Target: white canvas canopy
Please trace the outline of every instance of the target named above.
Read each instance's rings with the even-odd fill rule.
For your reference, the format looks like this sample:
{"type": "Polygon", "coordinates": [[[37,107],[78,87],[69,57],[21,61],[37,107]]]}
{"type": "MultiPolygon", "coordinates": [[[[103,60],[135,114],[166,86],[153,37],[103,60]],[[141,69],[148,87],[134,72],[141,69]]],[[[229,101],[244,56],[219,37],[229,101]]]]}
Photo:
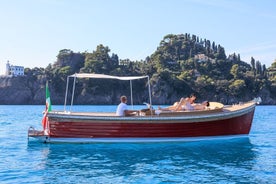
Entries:
{"type": "MultiPolygon", "coordinates": [[[[149,76],[114,76],[102,74],[83,73],[82,73],[76,73],[67,77],[67,82],[65,98],[64,109],[65,112],[66,106],[67,96],[68,92],[69,78],[74,78],[73,87],[71,102],[71,106],[72,108],[73,103],[75,87],[76,78],[87,78],[104,79],[111,79],[124,80],[128,80],[130,81],[131,95],[131,103],[133,107],[132,87],[132,80],[136,80],[141,79],[148,78],[148,83],[149,97],[150,105],[152,105],[151,100],[151,93],[150,89],[149,76]]],[[[70,109],[71,112],[71,108],[70,109]]]]}
{"type": "Polygon", "coordinates": [[[77,73],[72,75],[68,76],[70,77],[83,78],[91,78],[106,79],[110,79],[127,80],[134,80],[146,78],[149,76],[114,76],[102,74],[98,74],[84,73],[77,73]]]}

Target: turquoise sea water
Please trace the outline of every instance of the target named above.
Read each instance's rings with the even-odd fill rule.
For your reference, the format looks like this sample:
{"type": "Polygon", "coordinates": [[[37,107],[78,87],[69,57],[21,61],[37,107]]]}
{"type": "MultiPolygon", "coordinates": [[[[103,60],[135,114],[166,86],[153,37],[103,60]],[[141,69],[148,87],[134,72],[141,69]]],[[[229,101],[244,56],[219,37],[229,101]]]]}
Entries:
{"type": "MultiPolygon", "coordinates": [[[[48,184],[81,183],[147,183],[151,184],[158,183],[267,183],[276,183],[276,106],[257,106],[250,135],[246,138],[232,140],[214,141],[205,141],[189,143],[170,143],[108,144],[45,144],[34,142],[28,143],[27,136],[27,131],[30,125],[34,125],[37,129],[41,128],[42,111],[44,110],[45,106],[12,106],[0,105],[0,183],[44,183],[48,184]]],[[[77,109],[105,111],[114,111],[117,106],[76,106],[77,109]]],[[[63,106],[53,106],[53,109],[63,109],[63,106]]]]}

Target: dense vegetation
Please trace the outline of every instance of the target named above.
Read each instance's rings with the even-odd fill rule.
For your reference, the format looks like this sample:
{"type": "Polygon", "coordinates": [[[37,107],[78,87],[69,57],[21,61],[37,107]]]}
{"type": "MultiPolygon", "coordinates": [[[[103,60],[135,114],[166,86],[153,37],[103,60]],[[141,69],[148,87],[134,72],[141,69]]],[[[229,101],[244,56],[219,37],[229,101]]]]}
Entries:
{"type": "MultiPolygon", "coordinates": [[[[174,35],[170,34],[165,36],[154,53],[143,60],[139,61],[131,61],[128,59],[119,59],[118,55],[114,53],[110,54],[110,49],[106,46],[100,44],[93,52],[76,53],[71,50],[67,49],[60,50],[57,56],[57,61],[44,68],[25,69],[25,74],[34,81],[40,78],[44,78],[49,81],[55,92],[60,93],[64,93],[66,85],[67,76],[72,74],[81,72],[90,73],[98,73],[121,76],[126,76],[149,75],[151,81],[153,100],[157,103],[169,103],[193,92],[197,94],[200,99],[208,99],[228,103],[249,100],[262,94],[266,98],[275,99],[276,89],[276,62],[269,68],[257,61],[252,57],[250,64],[241,61],[239,54],[233,53],[227,57],[223,47],[205,39],[201,39],[195,35],[185,34],[174,35]]],[[[104,86],[102,80],[94,81],[84,80],[84,83],[78,83],[78,85],[83,85],[78,92],[79,95],[78,102],[84,104],[88,96],[92,94],[97,95],[103,94],[110,96],[112,102],[116,100],[120,94],[129,92],[129,83],[122,83],[119,90],[118,84],[113,81],[104,81],[104,86]],[[98,88],[99,84],[102,87],[98,88]]],[[[147,100],[144,87],[146,87],[145,81],[138,81],[134,87],[141,98],[139,102],[147,100]]]]}

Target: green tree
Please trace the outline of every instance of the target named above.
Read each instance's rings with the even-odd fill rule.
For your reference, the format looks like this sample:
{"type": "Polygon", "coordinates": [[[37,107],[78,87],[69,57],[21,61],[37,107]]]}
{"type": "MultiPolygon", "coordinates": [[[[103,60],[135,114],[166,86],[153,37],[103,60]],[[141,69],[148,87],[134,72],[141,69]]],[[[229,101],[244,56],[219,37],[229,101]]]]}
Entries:
{"type": "Polygon", "coordinates": [[[60,50],[58,55],[57,56],[57,60],[54,64],[53,67],[56,68],[61,68],[66,66],[70,66],[71,68],[71,72],[74,73],[78,73],[80,70],[84,65],[84,54],[79,53],[75,53],[69,49],[62,49],[64,50],[60,50]]]}
{"type": "Polygon", "coordinates": [[[233,76],[235,80],[236,79],[239,79],[241,75],[240,69],[238,64],[234,64],[231,69],[230,72],[233,76]]]}
{"type": "Polygon", "coordinates": [[[245,89],[246,85],[245,86],[245,81],[243,80],[237,79],[239,80],[235,80],[230,84],[229,88],[232,93],[234,96],[242,94],[244,89],[245,89]]]}
{"type": "Polygon", "coordinates": [[[257,74],[261,74],[262,72],[262,66],[259,60],[258,62],[257,60],[256,65],[256,72],[257,74]]]}
{"type": "Polygon", "coordinates": [[[85,55],[85,59],[84,68],[81,69],[82,72],[99,73],[109,73],[110,71],[110,70],[114,69],[114,67],[118,62],[116,56],[113,56],[112,60],[109,55],[110,49],[107,47],[105,47],[101,44],[97,46],[96,50],[91,53],[88,53],[85,55]]]}

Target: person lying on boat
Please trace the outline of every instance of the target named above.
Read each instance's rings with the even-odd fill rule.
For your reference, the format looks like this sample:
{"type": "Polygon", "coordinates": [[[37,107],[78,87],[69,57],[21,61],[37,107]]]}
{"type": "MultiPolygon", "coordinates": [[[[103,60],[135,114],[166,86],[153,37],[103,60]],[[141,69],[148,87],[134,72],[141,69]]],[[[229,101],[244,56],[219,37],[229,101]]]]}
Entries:
{"type": "Polygon", "coordinates": [[[121,103],[118,106],[116,112],[116,116],[133,116],[140,113],[139,112],[138,110],[128,110],[128,107],[126,103],[127,103],[127,97],[125,96],[121,96],[120,99],[121,103]]]}
{"type": "Polygon", "coordinates": [[[164,108],[158,107],[158,110],[171,111],[177,111],[182,110],[183,105],[184,106],[187,106],[188,109],[189,107],[192,108],[192,103],[193,105],[196,99],[196,95],[195,94],[191,94],[190,97],[185,98],[181,98],[179,102],[176,102],[171,106],[164,108]]]}
{"type": "Polygon", "coordinates": [[[157,108],[160,110],[167,111],[184,111],[182,110],[187,111],[202,110],[204,110],[208,108],[210,104],[209,105],[209,101],[203,101],[205,102],[194,104],[196,103],[192,104],[191,105],[188,101],[185,105],[185,102],[184,105],[182,105],[180,109],[178,108],[173,108],[173,106],[172,106],[165,108],[159,108],[161,107],[157,108]]]}
{"type": "Polygon", "coordinates": [[[188,111],[199,110],[203,110],[210,106],[208,101],[204,101],[203,103],[199,104],[195,104],[196,96],[195,94],[191,94],[190,97],[185,98],[181,98],[179,102],[175,102],[174,105],[170,106],[166,108],[162,108],[158,107],[159,110],[172,111],[179,111],[184,110],[188,111]]]}
{"type": "Polygon", "coordinates": [[[208,108],[210,104],[209,105],[209,101],[205,101],[200,104],[192,104],[191,106],[187,106],[187,104],[183,106],[182,105],[182,110],[192,111],[195,110],[204,110],[208,108]]]}

